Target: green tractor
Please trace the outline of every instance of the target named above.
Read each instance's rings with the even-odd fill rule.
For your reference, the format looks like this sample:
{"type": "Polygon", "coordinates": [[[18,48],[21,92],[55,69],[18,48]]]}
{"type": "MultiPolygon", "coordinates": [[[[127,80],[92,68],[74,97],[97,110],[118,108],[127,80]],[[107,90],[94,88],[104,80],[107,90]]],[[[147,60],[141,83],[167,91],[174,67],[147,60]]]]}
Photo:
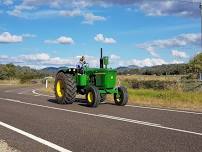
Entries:
{"type": "Polygon", "coordinates": [[[55,83],[54,87],[56,99],[59,104],[71,104],[75,101],[76,95],[77,94],[86,95],[86,101],[88,106],[93,107],[97,107],[100,103],[105,101],[106,99],[107,94],[113,94],[115,103],[116,105],[123,106],[127,104],[128,100],[128,95],[127,90],[126,88],[121,86],[117,87],[116,86],[117,75],[117,71],[111,68],[106,67],[109,63],[109,58],[106,56],[102,57],[102,50],[101,48],[100,68],[90,68],[87,63],[81,66],[83,67],[71,68],[63,69],[59,71],[58,72],[55,79],[55,83]]]}

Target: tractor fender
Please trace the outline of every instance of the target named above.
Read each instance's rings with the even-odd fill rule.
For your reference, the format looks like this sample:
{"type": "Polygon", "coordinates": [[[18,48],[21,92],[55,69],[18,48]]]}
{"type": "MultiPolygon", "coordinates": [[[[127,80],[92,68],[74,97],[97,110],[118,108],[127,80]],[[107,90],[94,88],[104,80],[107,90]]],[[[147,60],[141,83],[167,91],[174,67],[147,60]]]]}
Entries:
{"type": "Polygon", "coordinates": [[[62,69],[58,71],[56,75],[59,73],[65,73],[63,74],[67,73],[67,70],[66,69],[62,69]]]}

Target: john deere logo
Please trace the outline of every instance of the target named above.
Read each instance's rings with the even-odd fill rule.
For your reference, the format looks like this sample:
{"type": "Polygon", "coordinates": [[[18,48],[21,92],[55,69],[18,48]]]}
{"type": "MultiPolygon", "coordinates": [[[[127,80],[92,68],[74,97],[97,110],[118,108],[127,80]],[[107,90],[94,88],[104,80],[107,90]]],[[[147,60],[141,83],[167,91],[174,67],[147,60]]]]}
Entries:
{"type": "Polygon", "coordinates": [[[111,76],[111,79],[113,79],[113,76],[111,76]]]}

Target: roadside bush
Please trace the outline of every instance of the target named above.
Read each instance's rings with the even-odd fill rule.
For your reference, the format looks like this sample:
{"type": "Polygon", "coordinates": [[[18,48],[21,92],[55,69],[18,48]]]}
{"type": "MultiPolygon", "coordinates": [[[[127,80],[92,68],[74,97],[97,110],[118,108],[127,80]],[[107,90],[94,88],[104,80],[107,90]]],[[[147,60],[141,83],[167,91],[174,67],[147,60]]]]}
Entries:
{"type": "Polygon", "coordinates": [[[153,80],[145,80],[147,81],[143,80],[139,81],[140,80],[130,80],[128,81],[129,87],[130,87],[134,89],[142,89],[140,88],[147,89],[164,90],[173,88],[177,88],[179,87],[176,81],[169,81],[153,80]]]}

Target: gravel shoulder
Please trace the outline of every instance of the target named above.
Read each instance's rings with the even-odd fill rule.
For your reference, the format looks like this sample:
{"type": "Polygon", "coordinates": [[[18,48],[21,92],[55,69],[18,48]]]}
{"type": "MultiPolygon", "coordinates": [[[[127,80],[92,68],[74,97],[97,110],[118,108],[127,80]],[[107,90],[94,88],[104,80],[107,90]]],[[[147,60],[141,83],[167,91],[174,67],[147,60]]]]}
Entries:
{"type": "Polygon", "coordinates": [[[20,152],[20,151],[14,148],[9,146],[6,142],[7,141],[1,140],[0,141],[0,151],[3,152],[20,152]]]}

